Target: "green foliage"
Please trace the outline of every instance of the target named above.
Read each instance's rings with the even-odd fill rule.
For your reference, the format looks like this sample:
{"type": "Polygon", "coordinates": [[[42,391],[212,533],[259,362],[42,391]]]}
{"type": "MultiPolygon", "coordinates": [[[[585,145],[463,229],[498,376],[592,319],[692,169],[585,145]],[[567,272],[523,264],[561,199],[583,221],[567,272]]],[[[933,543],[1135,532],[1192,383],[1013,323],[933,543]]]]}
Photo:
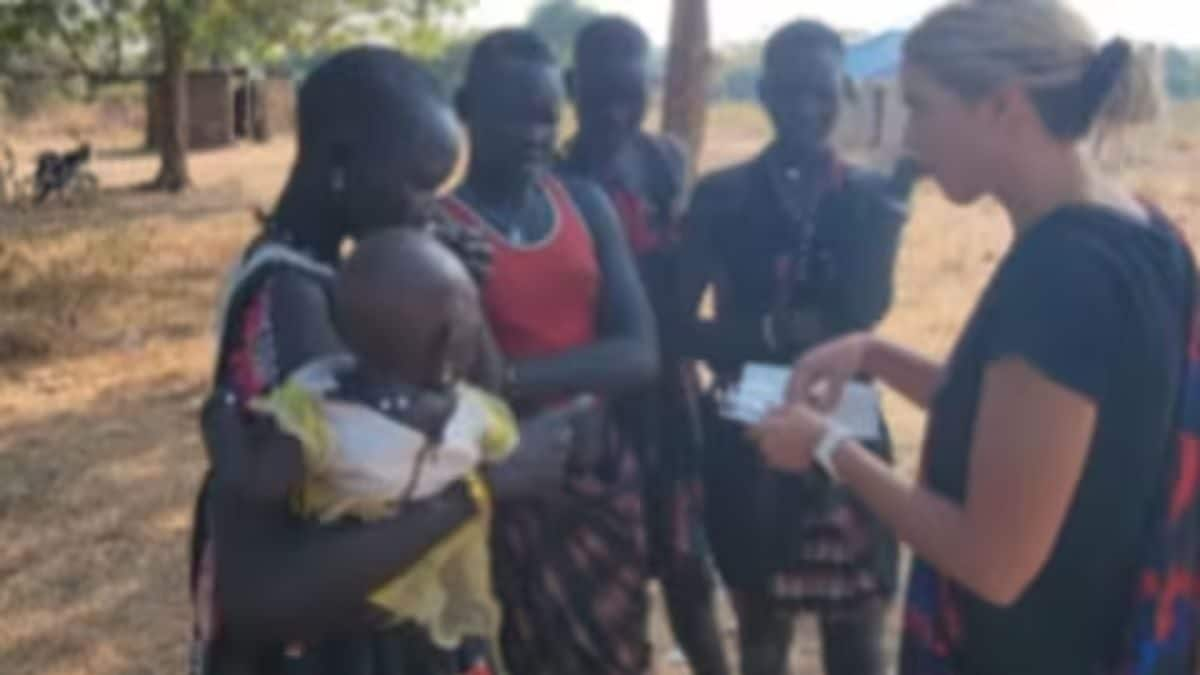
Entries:
{"type": "Polygon", "coordinates": [[[399,46],[417,55],[428,56],[440,53],[446,47],[449,20],[459,17],[476,4],[475,0],[211,0],[210,7],[199,22],[194,50],[198,57],[211,62],[233,64],[277,63],[289,58],[309,56],[366,41],[399,46]]]}
{"type": "Polygon", "coordinates": [[[289,57],[312,55],[364,41],[397,45],[421,56],[439,55],[449,43],[449,22],[477,4],[478,0],[0,0],[0,75],[27,79],[81,76],[96,84],[139,77],[160,69],[162,59],[161,42],[169,35],[186,43],[193,61],[206,64],[243,65],[280,62],[289,57]]]}
{"type": "MultiPolygon", "coordinates": [[[[51,78],[75,75],[94,80],[115,79],[141,67],[138,57],[145,53],[147,0],[0,0],[0,73],[17,79],[51,78]]],[[[182,3],[188,0],[169,0],[182,3]]]]}

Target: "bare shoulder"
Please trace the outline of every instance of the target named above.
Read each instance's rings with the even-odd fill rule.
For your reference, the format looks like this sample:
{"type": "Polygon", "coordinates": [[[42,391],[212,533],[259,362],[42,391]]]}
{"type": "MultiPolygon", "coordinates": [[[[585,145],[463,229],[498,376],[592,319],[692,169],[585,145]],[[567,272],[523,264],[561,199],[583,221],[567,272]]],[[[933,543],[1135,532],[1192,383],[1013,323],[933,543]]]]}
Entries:
{"type": "Polygon", "coordinates": [[[580,206],[593,205],[598,201],[607,202],[607,197],[601,185],[593,179],[579,174],[559,171],[555,173],[554,177],[566,190],[569,196],[580,206]]]}
{"type": "Polygon", "coordinates": [[[603,237],[611,230],[617,230],[617,217],[608,196],[600,184],[588,178],[575,175],[566,175],[559,173],[554,176],[563,186],[593,235],[603,237]]]}

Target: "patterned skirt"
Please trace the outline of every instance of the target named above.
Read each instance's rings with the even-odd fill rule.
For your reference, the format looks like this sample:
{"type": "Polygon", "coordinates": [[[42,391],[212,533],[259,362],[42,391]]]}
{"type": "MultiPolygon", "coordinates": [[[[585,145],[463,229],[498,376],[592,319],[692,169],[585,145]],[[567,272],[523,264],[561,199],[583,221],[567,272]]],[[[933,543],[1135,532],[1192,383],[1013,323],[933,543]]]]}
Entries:
{"type": "Polygon", "coordinates": [[[702,563],[709,552],[704,534],[701,424],[697,399],[689,385],[684,364],[677,364],[678,372],[669,371],[655,387],[623,398],[614,406],[618,423],[636,453],[642,472],[646,532],[650,570],[655,577],[669,576],[676,569],[688,569],[702,563]]]}
{"type": "MultiPolygon", "coordinates": [[[[720,418],[710,403],[705,409],[706,453],[705,488],[707,501],[706,523],[717,566],[731,592],[762,596],[785,610],[851,615],[892,596],[897,586],[897,543],[883,525],[848,490],[835,486],[816,472],[800,477],[770,470],[762,464],[757,448],[747,438],[744,427],[720,418]]],[[[890,459],[891,447],[885,431],[883,442],[869,446],[881,456],[890,459]]]]}
{"type": "Polygon", "coordinates": [[[501,647],[508,673],[515,675],[642,675],[649,667],[647,572],[640,475],[636,457],[627,444],[618,442],[614,431],[607,456],[596,466],[575,473],[563,497],[499,507],[493,530],[494,579],[504,612],[501,647]]]}

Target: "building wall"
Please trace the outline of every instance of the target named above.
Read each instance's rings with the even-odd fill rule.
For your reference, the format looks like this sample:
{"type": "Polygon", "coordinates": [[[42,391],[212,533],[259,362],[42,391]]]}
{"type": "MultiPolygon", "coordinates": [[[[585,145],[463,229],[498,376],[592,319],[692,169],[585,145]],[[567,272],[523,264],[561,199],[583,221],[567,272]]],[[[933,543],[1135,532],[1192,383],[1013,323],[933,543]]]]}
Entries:
{"type": "Polygon", "coordinates": [[[255,93],[252,98],[255,108],[253,130],[253,136],[259,140],[266,140],[277,134],[292,132],[295,126],[296,97],[294,84],[288,78],[268,78],[254,82],[255,93]]]}
{"type": "MultiPolygon", "coordinates": [[[[231,143],[235,140],[233,94],[233,76],[223,72],[193,72],[188,75],[188,148],[196,149],[220,147],[231,143]]],[[[162,92],[159,77],[147,81],[147,147],[157,147],[162,127],[162,92]]]]}
{"type": "Polygon", "coordinates": [[[840,117],[834,136],[834,141],[838,148],[850,155],[875,159],[887,164],[895,161],[903,151],[907,112],[899,83],[895,78],[868,80],[857,84],[854,96],[844,98],[840,117]]]}
{"type": "Polygon", "coordinates": [[[189,147],[194,148],[207,148],[220,147],[233,143],[235,139],[232,77],[226,73],[214,72],[212,73],[193,73],[189,75],[189,147]]]}

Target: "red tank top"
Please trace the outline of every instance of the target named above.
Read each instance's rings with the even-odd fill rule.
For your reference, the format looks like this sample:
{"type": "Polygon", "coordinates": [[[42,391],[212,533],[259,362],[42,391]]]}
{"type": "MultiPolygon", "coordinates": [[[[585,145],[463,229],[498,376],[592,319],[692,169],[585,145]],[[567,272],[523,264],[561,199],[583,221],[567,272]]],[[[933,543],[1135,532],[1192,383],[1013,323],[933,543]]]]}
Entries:
{"type": "Polygon", "coordinates": [[[482,295],[489,322],[499,346],[507,357],[520,359],[550,356],[590,343],[595,339],[600,281],[599,267],[590,230],[563,184],[548,175],[538,182],[553,209],[553,223],[550,233],[539,243],[515,246],[488,224],[482,215],[456,196],[447,197],[443,202],[444,211],[457,224],[483,230],[494,247],[493,269],[482,295]]]}

